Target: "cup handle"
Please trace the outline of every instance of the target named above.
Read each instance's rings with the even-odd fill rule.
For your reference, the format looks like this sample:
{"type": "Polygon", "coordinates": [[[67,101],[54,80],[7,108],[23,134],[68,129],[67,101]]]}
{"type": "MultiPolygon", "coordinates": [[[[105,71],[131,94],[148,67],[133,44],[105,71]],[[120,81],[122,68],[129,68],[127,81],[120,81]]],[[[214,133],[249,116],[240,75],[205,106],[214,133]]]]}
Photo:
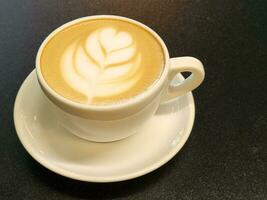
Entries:
{"type": "Polygon", "coordinates": [[[203,66],[201,62],[197,59],[193,57],[178,57],[176,58],[171,58],[170,61],[170,68],[168,76],[168,82],[167,91],[163,99],[163,102],[170,100],[178,96],[181,96],[185,94],[190,91],[194,90],[196,88],[201,84],[204,79],[205,74],[203,66]],[[183,72],[191,72],[191,75],[188,77],[181,83],[175,86],[171,85],[171,82],[177,74],[183,72]]]}

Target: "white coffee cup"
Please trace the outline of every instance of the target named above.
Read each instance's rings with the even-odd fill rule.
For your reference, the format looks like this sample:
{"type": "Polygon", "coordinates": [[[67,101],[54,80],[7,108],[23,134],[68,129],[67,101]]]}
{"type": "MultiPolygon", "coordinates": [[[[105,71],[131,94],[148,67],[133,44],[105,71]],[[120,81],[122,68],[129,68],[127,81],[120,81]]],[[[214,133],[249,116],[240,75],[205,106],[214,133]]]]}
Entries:
{"type": "Polygon", "coordinates": [[[131,19],[123,17],[110,15],[98,15],[96,16],[92,16],[80,18],[67,23],[61,26],[51,33],[43,42],[38,51],[36,59],[36,70],[39,83],[45,95],[50,99],[52,111],[59,123],[68,131],[80,137],[91,141],[102,142],[107,142],[119,140],[127,137],[136,133],[157,110],[161,103],[175,98],[179,96],[183,95],[199,86],[204,78],[204,71],[202,63],[198,59],[191,57],[182,57],[170,58],[165,44],[159,36],[152,29],[141,23],[131,19]],[[102,105],[90,105],[78,103],[65,98],[54,91],[46,82],[41,72],[40,63],[40,57],[45,45],[59,32],[63,29],[70,26],[83,21],[92,20],[102,18],[117,19],[138,25],[152,34],[158,41],[161,45],[164,52],[165,64],[160,78],[147,90],[138,95],[137,96],[118,104],[102,105]],[[174,77],[179,73],[184,71],[193,73],[189,77],[184,80],[181,84],[174,86],[170,84],[174,77]]]}

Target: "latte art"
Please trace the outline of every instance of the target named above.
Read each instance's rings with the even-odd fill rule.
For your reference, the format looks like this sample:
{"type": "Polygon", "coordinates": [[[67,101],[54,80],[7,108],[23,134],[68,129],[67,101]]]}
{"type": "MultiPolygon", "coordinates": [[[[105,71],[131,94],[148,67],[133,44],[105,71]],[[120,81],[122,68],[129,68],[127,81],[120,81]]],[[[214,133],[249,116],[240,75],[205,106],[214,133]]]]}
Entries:
{"type": "Polygon", "coordinates": [[[118,103],[137,96],[146,90],[156,82],[160,76],[164,65],[164,56],[161,46],[155,38],[149,32],[134,24],[122,20],[108,19],[97,19],[84,21],[65,27],[54,35],[44,46],[40,59],[40,64],[41,72],[45,80],[52,89],[60,95],[72,101],[87,104],[109,104],[118,103]]]}
{"type": "Polygon", "coordinates": [[[120,32],[112,27],[105,27],[101,29],[93,32],[81,40],[75,40],[72,45],[71,43],[64,53],[61,62],[61,68],[63,76],[69,86],[83,94],[87,97],[87,103],[91,103],[94,97],[107,97],[119,94],[131,89],[139,80],[142,74],[142,68],[140,64],[142,58],[141,54],[136,51],[136,46],[130,33],[126,32],[120,32]]]}

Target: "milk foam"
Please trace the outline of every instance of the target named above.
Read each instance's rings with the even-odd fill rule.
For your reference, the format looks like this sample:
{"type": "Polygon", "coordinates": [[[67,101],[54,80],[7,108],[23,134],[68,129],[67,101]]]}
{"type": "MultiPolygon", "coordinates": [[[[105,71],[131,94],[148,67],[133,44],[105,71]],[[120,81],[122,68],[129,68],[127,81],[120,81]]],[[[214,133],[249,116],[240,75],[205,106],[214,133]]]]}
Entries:
{"type": "Polygon", "coordinates": [[[87,103],[91,103],[94,97],[107,97],[121,94],[131,89],[141,78],[143,69],[141,65],[142,58],[141,53],[137,51],[137,45],[129,32],[122,32],[117,30],[113,27],[106,27],[96,30],[82,38],[73,41],[64,52],[60,62],[61,71],[65,81],[75,90],[81,93],[87,97],[87,103]]]}

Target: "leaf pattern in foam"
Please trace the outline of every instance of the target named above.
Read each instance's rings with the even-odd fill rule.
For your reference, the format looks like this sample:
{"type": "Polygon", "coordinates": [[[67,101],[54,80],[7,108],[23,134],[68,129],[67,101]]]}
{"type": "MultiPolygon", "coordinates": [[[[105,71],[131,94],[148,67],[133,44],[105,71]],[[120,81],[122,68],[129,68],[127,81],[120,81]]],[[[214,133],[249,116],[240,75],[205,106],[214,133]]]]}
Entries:
{"type": "Polygon", "coordinates": [[[136,45],[134,44],[132,36],[126,32],[119,32],[115,29],[111,27],[107,27],[96,31],[95,31],[90,34],[82,41],[72,45],[67,49],[63,57],[62,67],[64,76],[67,83],[74,89],[87,96],[89,102],[94,96],[108,96],[121,93],[132,87],[140,78],[140,73],[135,73],[139,70],[141,59],[141,55],[136,55],[136,45]]]}

